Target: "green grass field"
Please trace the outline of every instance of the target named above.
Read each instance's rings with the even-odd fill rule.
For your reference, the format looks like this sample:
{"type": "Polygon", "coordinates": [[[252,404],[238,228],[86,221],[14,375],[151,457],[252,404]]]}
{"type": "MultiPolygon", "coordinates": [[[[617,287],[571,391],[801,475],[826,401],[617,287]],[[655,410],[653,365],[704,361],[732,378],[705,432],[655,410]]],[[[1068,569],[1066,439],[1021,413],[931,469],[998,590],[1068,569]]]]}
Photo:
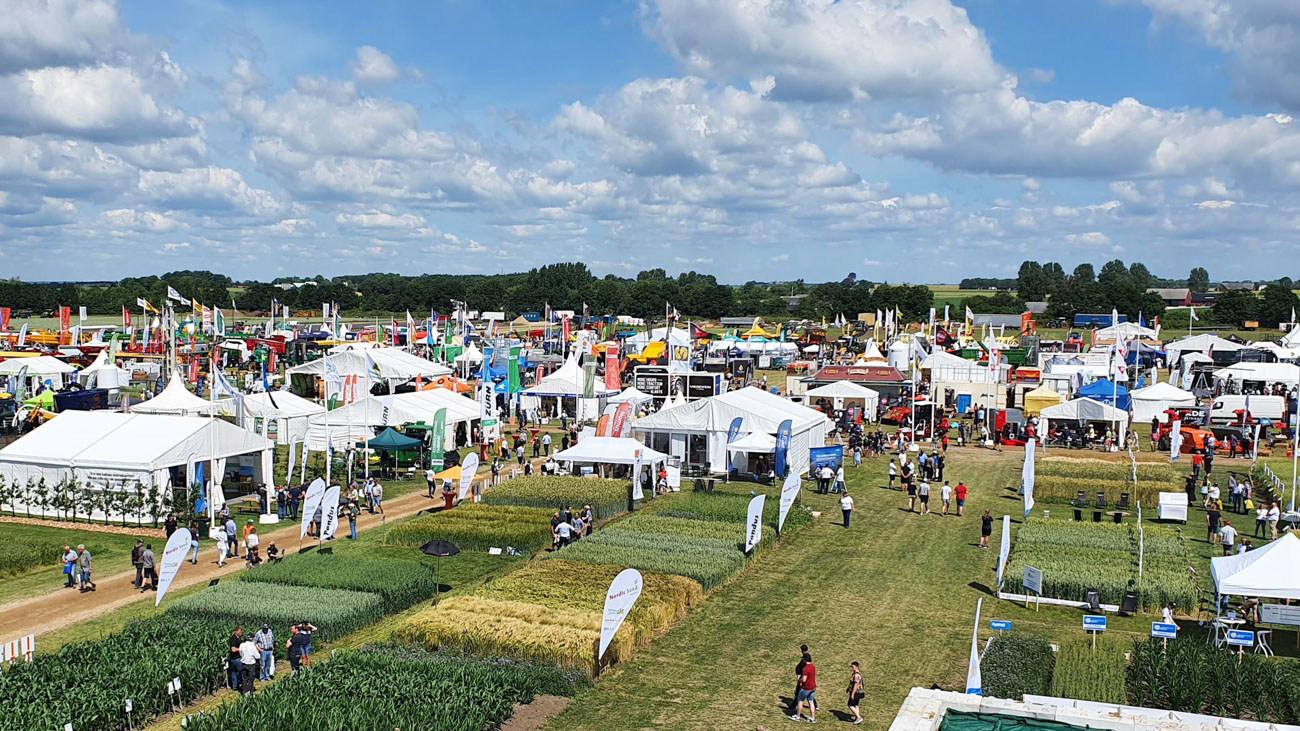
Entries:
{"type": "MultiPolygon", "coordinates": [[[[94,575],[103,576],[128,570],[130,566],[130,552],[138,536],[65,528],[9,523],[0,523],[0,539],[24,542],[47,542],[74,547],[83,543],[93,556],[94,575]]],[[[0,581],[0,604],[18,599],[63,590],[64,581],[61,557],[55,553],[43,567],[0,581]]],[[[156,551],[161,552],[164,541],[150,537],[143,537],[146,542],[154,544],[156,551]]]]}

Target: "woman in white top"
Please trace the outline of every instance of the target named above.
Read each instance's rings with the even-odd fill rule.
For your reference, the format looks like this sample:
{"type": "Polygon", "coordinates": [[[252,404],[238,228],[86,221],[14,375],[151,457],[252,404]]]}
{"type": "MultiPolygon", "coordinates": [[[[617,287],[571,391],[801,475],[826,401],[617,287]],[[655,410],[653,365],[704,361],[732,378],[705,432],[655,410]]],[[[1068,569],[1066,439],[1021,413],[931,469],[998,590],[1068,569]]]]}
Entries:
{"type": "Polygon", "coordinates": [[[1178,628],[1177,624],[1174,620],[1172,612],[1174,606],[1172,603],[1162,608],[1162,622],[1166,624],[1171,624],[1178,628]]]}
{"type": "Polygon", "coordinates": [[[1278,523],[1280,519],[1280,510],[1278,505],[1275,501],[1270,507],[1267,516],[1268,521],[1271,534],[1271,540],[1276,540],[1278,537],[1278,523]]]}
{"type": "Polygon", "coordinates": [[[846,529],[850,528],[851,515],[855,508],[854,501],[845,489],[839,501],[843,516],[843,524],[846,529]]]}
{"type": "Polygon", "coordinates": [[[223,530],[219,530],[217,534],[218,565],[224,567],[229,551],[229,543],[228,534],[223,530]]]}

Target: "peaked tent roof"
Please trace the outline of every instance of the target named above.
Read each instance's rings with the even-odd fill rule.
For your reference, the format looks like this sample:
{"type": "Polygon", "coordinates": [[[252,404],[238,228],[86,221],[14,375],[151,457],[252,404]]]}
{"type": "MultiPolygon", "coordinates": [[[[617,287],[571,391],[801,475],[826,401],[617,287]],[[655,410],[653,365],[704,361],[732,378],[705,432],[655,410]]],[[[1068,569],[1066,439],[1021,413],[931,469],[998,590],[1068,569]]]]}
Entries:
{"type": "Polygon", "coordinates": [[[1227,351],[1243,350],[1246,346],[1235,343],[1212,334],[1200,334],[1191,336],[1166,344],[1165,348],[1167,352],[1207,352],[1212,350],[1227,351]]]}
{"type": "Polygon", "coordinates": [[[1281,338],[1280,342],[1285,347],[1291,348],[1300,347],[1300,325],[1296,325],[1290,332],[1281,338]]]}
{"type": "MultiPolygon", "coordinates": [[[[533,396],[580,396],[584,395],[585,374],[579,365],[576,355],[571,355],[559,369],[543,378],[535,385],[525,390],[523,394],[533,396]]],[[[594,384],[594,395],[599,396],[611,394],[601,378],[596,378],[594,384]]]]}
{"type": "Polygon", "coordinates": [[[1079,398],[1056,405],[1043,408],[1040,412],[1040,416],[1048,420],[1089,421],[1121,421],[1126,423],[1128,419],[1128,413],[1104,403],[1086,398],[1079,398]]]}
{"type": "Polygon", "coordinates": [[[752,432],[727,445],[728,451],[740,451],[750,453],[775,453],[776,440],[773,435],[762,432],[752,432]]]}
{"type": "Polygon", "coordinates": [[[639,403],[653,399],[653,397],[632,386],[622,391],[609,399],[609,403],[617,404],[626,403],[639,403]]]}
{"type": "Polygon", "coordinates": [[[1166,382],[1158,382],[1153,385],[1131,391],[1132,399],[1147,401],[1167,401],[1178,402],[1195,400],[1195,395],[1191,393],[1166,382]]]}
{"type": "Polygon", "coordinates": [[[861,360],[869,363],[874,361],[883,362],[886,360],[884,356],[881,352],[876,342],[872,339],[870,340],[861,357],[861,360]]]}
{"type": "Polygon", "coordinates": [[[555,460],[585,463],[606,464],[634,464],[636,460],[636,452],[640,450],[642,463],[648,465],[666,460],[667,455],[645,446],[635,439],[623,437],[589,436],[579,440],[577,444],[554,455],[555,460]]]}
{"type": "Polygon", "coordinates": [[[26,366],[28,377],[58,375],[71,373],[78,368],[52,356],[43,355],[29,358],[10,358],[0,363],[0,375],[16,375],[26,366]]]}
{"type": "Polygon", "coordinates": [[[419,448],[423,444],[421,440],[406,436],[389,427],[377,436],[369,440],[368,444],[370,448],[385,451],[411,450],[419,448]]]}
{"type": "Polygon", "coordinates": [[[1211,573],[1218,593],[1273,598],[1300,598],[1300,573],[1295,567],[1300,564],[1300,537],[1289,531],[1279,539],[1259,548],[1240,554],[1211,558],[1211,573]]]}
{"type": "Polygon", "coordinates": [[[1116,325],[1099,329],[1095,333],[1095,339],[1113,341],[1118,336],[1126,340],[1139,340],[1157,341],[1158,336],[1155,330],[1132,322],[1121,322],[1116,325]]]}
{"type": "Polygon", "coordinates": [[[180,416],[191,416],[210,413],[213,404],[189,391],[179,373],[173,373],[171,380],[163,391],[153,398],[136,404],[130,407],[131,413],[180,416]]]}
{"type": "Polygon", "coordinates": [[[838,381],[807,391],[805,396],[812,397],[847,398],[860,398],[868,400],[878,399],[880,395],[877,391],[862,385],[847,381],[838,381]]]}
{"type": "MultiPolygon", "coordinates": [[[[357,375],[367,377],[367,355],[374,361],[384,379],[395,380],[409,380],[421,376],[427,378],[450,374],[452,370],[445,366],[411,354],[399,348],[391,347],[377,347],[362,351],[352,350],[329,356],[330,362],[337,369],[340,376],[357,375]]],[[[305,374],[323,376],[325,372],[325,360],[322,358],[288,369],[287,374],[305,374]]]]}
{"type": "MultiPolygon", "coordinates": [[[[331,424],[345,424],[353,426],[381,426],[419,422],[432,423],[437,411],[442,408],[447,408],[447,424],[471,421],[481,417],[477,402],[444,389],[433,389],[386,396],[367,395],[355,401],[329,412],[328,419],[331,424]],[[383,424],[384,402],[391,397],[392,402],[387,424],[383,424]]],[[[321,418],[316,425],[323,425],[325,418],[321,418]]]]}
{"type": "Polygon", "coordinates": [[[1230,375],[1237,381],[1263,381],[1267,383],[1275,383],[1279,382],[1293,384],[1300,380],[1300,367],[1293,364],[1275,362],[1271,363],[1251,363],[1239,363],[1213,371],[1213,377],[1217,380],[1226,380],[1230,375]]]}
{"type": "MultiPolygon", "coordinates": [[[[325,414],[325,408],[320,404],[287,391],[275,391],[270,394],[263,392],[244,395],[243,399],[246,412],[258,416],[311,417],[325,414]]],[[[221,413],[234,415],[236,409],[230,399],[224,399],[217,402],[221,413]]]]}

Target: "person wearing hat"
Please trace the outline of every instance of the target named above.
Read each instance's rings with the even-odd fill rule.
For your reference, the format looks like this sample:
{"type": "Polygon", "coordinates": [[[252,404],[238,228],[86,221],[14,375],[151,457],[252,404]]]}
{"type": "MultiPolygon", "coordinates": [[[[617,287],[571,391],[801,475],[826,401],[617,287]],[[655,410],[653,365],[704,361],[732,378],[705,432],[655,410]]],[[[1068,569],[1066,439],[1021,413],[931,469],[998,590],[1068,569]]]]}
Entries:
{"type": "Polygon", "coordinates": [[[583,519],[586,535],[590,536],[592,532],[592,528],[594,521],[594,515],[590,505],[585,505],[584,508],[583,519]]]}
{"type": "Polygon", "coordinates": [[[263,623],[260,630],[253,636],[253,642],[261,653],[259,657],[260,666],[259,681],[264,682],[273,679],[275,669],[274,652],[274,635],[268,623],[263,623]]]}
{"type": "Polygon", "coordinates": [[[357,536],[356,529],[356,525],[360,510],[356,500],[349,501],[346,511],[350,528],[350,540],[356,540],[357,536]]]}

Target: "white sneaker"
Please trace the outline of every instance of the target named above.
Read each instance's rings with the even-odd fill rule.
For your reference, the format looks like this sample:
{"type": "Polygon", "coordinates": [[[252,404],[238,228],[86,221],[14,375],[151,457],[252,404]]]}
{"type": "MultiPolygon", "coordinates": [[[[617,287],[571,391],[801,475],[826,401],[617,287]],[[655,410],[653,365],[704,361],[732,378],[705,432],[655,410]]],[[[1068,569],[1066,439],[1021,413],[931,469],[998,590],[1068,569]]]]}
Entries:
{"type": "Polygon", "coordinates": [[[796,714],[792,714],[787,717],[791,720],[797,722],[802,720],[800,716],[796,714]]]}

